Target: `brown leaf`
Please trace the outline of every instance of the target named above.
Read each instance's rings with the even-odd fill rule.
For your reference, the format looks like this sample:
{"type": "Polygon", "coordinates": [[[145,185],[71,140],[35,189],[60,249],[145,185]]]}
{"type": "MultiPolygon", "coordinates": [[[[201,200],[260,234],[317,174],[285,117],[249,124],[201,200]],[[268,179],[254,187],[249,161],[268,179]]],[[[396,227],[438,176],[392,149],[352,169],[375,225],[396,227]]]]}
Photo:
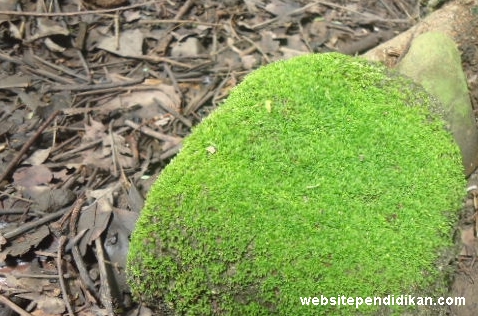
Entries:
{"type": "Polygon", "coordinates": [[[293,11],[299,7],[298,4],[294,3],[286,3],[281,1],[273,0],[273,1],[265,6],[266,11],[267,11],[277,16],[281,16],[286,15],[292,11],[293,11]]]}
{"type": "MultiPolygon", "coordinates": [[[[25,88],[29,86],[31,81],[31,77],[30,76],[20,75],[15,75],[11,76],[2,76],[2,78],[0,78],[0,89],[19,88],[25,88]]],[[[19,90],[19,93],[24,93],[23,91],[19,90]]]]}
{"type": "Polygon", "coordinates": [[[134,184],[132,184],[128,192],[128,203],[132,211],[137,213],[139,214],[142,209],[144,205],[144,199],[139,192],[137,188],[134,184]]]}
{"type": "Polygon", "coordinates": [[[22,168],[18,169],[14,174],[13,177],[15,184],[25,187],[30,187],[42,184],[49,184],[53,176],[51,172],[48,168],[43,165],[37,165],[39,166],[34,166],[22,168]]]}
{"type": "Polygon", "coordinates": [[[174,57],[192,57],[196,56],[200,54],[204,51],[204,47],[203,47],[198,39],[194,37],[188,37],[185,41],[176,43],[176,45],[172,48],[171,52],[171,56],[174,57]]]}
{"type": "Polygon", "coordinates": [[[315,45],[320,45],[326,41],[327,41],[328,37],[328,29],[327,22],[323,20],[314,20],[310,26],[309,29],[308,34],[310,38],[314,38],[314,42],[319,42],[315,45]]]}
{"type": "Polygon", "coordinates": [[[11,243],[0,252],[0,261],[4,261],[8,255],[13,257],[17,257],[26,254],[32,247],[36,247],[42,240],[50,234],[50,232],[47,226],[43,225],[32,233],[28,233],[22,236],[11,241],[11,243]]]}
{"type": "Polygon", "coordinates": [[[36,310],[32,312],[32,315],[41,316],[50,316],[61,315],[66,309],[65,303],[62,299],[45,295],[34,293],[25,293],[17,295],[19,297],[32,301],[36,303],[36,310]]]}
{"type": "Polygon", "coordinates": [[[25,196],[29,198],[34,201],[34,204],[38,211],[49,212],[56,211],[72,202],[76,199],[76,196],[71,190],[62,188],[58,189],[52,189],[46,186],[33,186],[25,189],[25,196]]]}
{"type": "Polygon", "coordinates": [[[113,272],[117,281],[117,284],[121,291],[127,291],[128,287],[126,281],[126,277],[124,271],[126,267],[126,259],[129,247],[129,237],[134,227],[136,221],[138,217],[138,213],[118,209],[113,210],[113,217],[108,228],[104,244],[104,248],[110,260],[116,263],[119,269],[114,269],[113,272]]]}
{"type": "Polygon", "coordinates": [[[244,55],[246,56],[241,56],[241,58],[243,65],[245,69],[252,69],[257,66],[258,61],[254,55],[244,55]]]}
{"type": "Polygon", "coordinates": [[[105,133],[106,127],[100,122],[95,121],[94,119],[90,118],[89,120],[89,124],[85,124],[85,133],[82,139],[83,142],[87,142],[94,141],[99,139],[103,139],[107,134],[105,133]]]}
{"type": "Polygon", "coordinates": [[[141,118],[149,119],[163,112],[157,104],[156,105],[155,99],[159,100],[162,104],[179,112],[181,100],[173,85],[160,84],[152,85],[150,89],[146,90],[140,90],[121,95],[107,102],[102,105],[102,111],[106,113],[119,109],[130,109],[138,105],[144,108],[150,107],[148,111],[144,112],[139,111],[135,114],[141,118]]]}
{"type": "Polygon", "coordinates": [[[93,151],[85,151],[83,154],[84,158],[83,163],[116,173],[119,168],[131,168],[137,166],[137,159],[134,157],[130,147],[126,143],[125,138],[118,134],[114,134],[111,136],[107,136],[103,138],[102,146],[93,151]],[[113,137],[115,156],[117,165],[113,164],[112,148],[111,143],[113,137]]]}
{"type": "Polygon", "coordinates": [[[103,195],[102,198],[98,198],[97,203],[95,203],[86,209],[82,211],[78,223],[78,232],[86,229],[88,230],[85,234],[81,240],[79,245],[80,251],[83,255],[86,253],[86,249],[87,245],[91,245],[92,240],[93,241],[101,235],[108,225],[109,220],[112,212],[112,208],[110,202],[108,202],[108,195],[103,195]]]}
{"type": "Polygon", "coordinates": [[[37,309],[42,310],[45,314],[46,315],[52,315],[56,314],[60,315],[64,312],[66,308],[63,300],[59,298],[55,297],[50,297],[45,295],[41,295],[40,299],[36,300],[37,304],[37,309]]]}
{"type": "Polygon", "coordinates": [[[37,149],[31,156],[27,158],[24,162],[25,163],[33,165],[40,165],[44,162],[46,161],[46,160],[49,156],[51,151],[51,147],[44,149],[37,149]]]}
{"type": "MultiPolygon", "coordinates": [[[[19,1],[17,0],[3,0],[1,1],[0,2],[0,10],[3,11],[14,11],[19,1]]],[[[5,15],[0,15],[0,23],[2,23],[5,21],[9,21],[13,18],[11,16],[5,15]]]]}
{"type": "Polygon", "coordinates": [[[39,18],[35,21],[37,21],[37,33],[31,37],[30,41],[32,41],[36,40],[40,38],[48,37],[54,35],[59,35],[68,36],[70,32],[69,31],[68,29],[61,25],[61,23],[52,20],[47,18],[39,18]]]}
{"type": "Polygon", "coordinates": [[[24,290],[29,292],[36,293],[42,291],[46,287],[52,287],[50,280],[45,278],[30,278],[20,277],[25,273],[32,273],[31,268],[27,268],[23,271],[19,273],[19,269],[15,269],[10,273],[6,273],[6,285],[11,288],[15,288],[24,290]]]}
{"type": "Polygon", "coordinates": [[[277,38],[276,37],[275,33],[268,31],[262,31],[261,34],[261,40],[258,44],[260,47],[263,53],[267,54],[276,52],[279,48],[279,41],[275,40],[277,38]]]}
{"type": "Polygon", "coordinates": [[[143,55],[142,46],[143,48],[143,33],[138,29],[134,29],[132,30],[126,30],[121,32],[119,36],[119,42],[118,44],[116,36],[103,36],[98,38],[98,48],[105,50],[120,56],[127,57],[139,57],[143,55]]]}

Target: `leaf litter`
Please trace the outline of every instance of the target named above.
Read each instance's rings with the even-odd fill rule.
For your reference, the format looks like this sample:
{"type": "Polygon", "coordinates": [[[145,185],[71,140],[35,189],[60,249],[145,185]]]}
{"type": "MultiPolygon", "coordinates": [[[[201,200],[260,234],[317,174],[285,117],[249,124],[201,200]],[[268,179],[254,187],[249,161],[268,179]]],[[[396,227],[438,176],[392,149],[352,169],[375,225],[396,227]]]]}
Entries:
{"type": "Polygon", "coordinates": [[[162,169],[181,148],[182,139],[227,96],[230,90],[249,72],[264,64],[306,53],[335,51],[357,55],[411,26],[428,9],[415,0],[387,1],[258,1],[252,0],[156,1],[90,0],[80,3],[76,1],[27,1],[0,2],[0,140],[0,314],[13,310],[36,315],[108,315],[125,314],[150,315],[158,313],[131,300],[124,273],[129,238],[150,186],[162,169]]]}

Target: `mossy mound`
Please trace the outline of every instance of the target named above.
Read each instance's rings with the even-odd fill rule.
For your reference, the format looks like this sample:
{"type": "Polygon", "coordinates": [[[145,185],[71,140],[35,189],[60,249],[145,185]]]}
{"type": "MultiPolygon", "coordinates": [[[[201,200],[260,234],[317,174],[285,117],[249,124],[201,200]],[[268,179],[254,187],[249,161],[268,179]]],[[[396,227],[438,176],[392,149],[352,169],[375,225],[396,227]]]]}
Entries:
{"type": "Polygon", "coordinates": [[[133,293],[151,305],[164,303],[175,314],[200,315],[344,315],[377,311],[381,306],[350,307],[302,305],[300,297],[375,296],[428,293],[437,294],[444,288],[435,287],[445,275],[437,265],[452,245],[451,233],[464,192],[464,177],[459,150],[438,114],[432,98],[408,80],[375,64],[338,54],[320,54],[303,56],[265,66],[249,75],[231,94],[225,103],[199,125],[187,139],[181,152],[165,169],[151,190],[131,241],[128,268],[133,293]]]}

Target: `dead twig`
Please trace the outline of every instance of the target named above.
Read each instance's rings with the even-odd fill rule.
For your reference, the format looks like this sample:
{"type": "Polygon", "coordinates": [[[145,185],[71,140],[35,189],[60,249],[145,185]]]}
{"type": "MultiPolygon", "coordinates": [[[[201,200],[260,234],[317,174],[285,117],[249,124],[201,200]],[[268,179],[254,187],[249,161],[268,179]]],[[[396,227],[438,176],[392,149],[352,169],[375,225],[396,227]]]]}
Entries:
{"type": "Polygon", "coordinates": [[[30,230],[46,223],[56,219],[62,216],[68,209],[69,208],[66,208],[54,213],[49,214],[35,221],[29,222],[20,226],[15,229],[4,234],[2,237],[8,240],[9,239],[13,238],[30,230]]]}
{"type": "Polygon", "coordinates": [[[5,305],[7,306],[12,310],[17,313],[21,316],[32,316],[31,314],[27,312],[17,305],[10,300],[6,297],[0,294],[0,302],[5,305]]]}
{"type": "Polygon", "coordinates": [[[272,23],[276,22],[285,17],[300,14],[306,10],[314,6],[319,4],[330,7],[350,12],[367,18],[367,20],[373,21],[395,23],[410,23],[410,19],[387,19],[381,18],[377,16],[370,17],[370,16],[362,12],[357,11],[337,4],[326,1],[315,1],[300,8],[291,11],[284,15],[278,16],[266,21],[255,25],[250,28],[253,30],[258,30],[272,23]]]}
{"type": "Polygon", "coordinates": [[[115,15],[114,16],[114,27],[115,45],[115,49],[118,50],[120,49],[120,26],[119,15],[119,11],[116,11],[115,15]]]}
{"type": "Polygon", "coordinates": [[[45,65],[63,73],[65,73],[73,77],[75,77],[84,81],[88,82],[91,80],[90,79],[84,76],[77,74],[77,72],[68,68],[64,66],[58,65],[45,60],[39,56],[33,55],[33,58],[38,61],[45,65]]]}
{"type": "Polygon", "coordinates": [[[62,266],[62,260],[64,253],[64,248],[67,238],[66,236],[61,236],[59,239],[57,256],[57,260],[58,277],[62,293],[63,299],[66,305],[68,311],[70,315],[75,315],[69,299],[69,298],[65,282],[63,275],[62,266]]]}
{"type": "Polygon", "coordinates": [[[127,81],[123,82],[103,83],[98,84],[78,85],[56,85],[49,88],[48,91],[91,91],[103,89],[112,89],[112,88],[128,86],[142,83],[144,80],[143,76],[142,78],[137,78],[127,81]]]}
{"type": "Polygon", "coordinates": [[[73,46],[77,49],[81,51],[84,50],[88,31],[88,23],[84,22],[85,21],[80,21],[78,24],[78,29],[75,40],[74,39],[74,44],[73,46]]]}
{"type": "Polygon", "coordinates": [[[75,244],[72,248],[71,250],[75,264],[77,268],[79,273],[80,279],[83,283],[85,288],[90,292],[93,297],[94,297],[97,301],[99,296],[95,288],[95,286],[88,273],[88,271],[80,252],[79,247],[75,244]]]}
{"type": "Polygon", "coordinates": [[[217,85],[214,83],[215,84],[211,84],[193,99],[186,107],[183,111],[184,115],[188,115],[194,112],[211,98],[214,96],[215,92],[214,91],[214,87],[217,85]]]}
{"type": "MultiPolygon", "coordinates": [[[[67,152],[65,152],[56,156],[51,158],[50,160],[55,161],[56,161],[67,158],[77,153],[96,145],[101,143],[104,139],[97,139],[99,140],[92,141],[82,145],[67,152]]],[[[128,126],[127,128],[122,128],[115,132],[119,134],[120,134],[124,132],[130,128],[128,126]]],[[[87,110],[89,109],[85,109],[83,110],[87,110]]]]}
{"type": "Polygon", "coordinates": [[[242,37],[242,39],[243,39],[250,43],[255,49],[256,50],[260,52],[266,62],[266,63],[270,63],[271,61],[269,57],[267,55],[260,47],[259,45],[258,45],[253,41],[249,38],[247,37],[242,37]]]}
{"type": "Polygon", "coordinates": [[[130,10],[131,9],[149,5],[156,3],[158,3],[158,0],[154,0],[152,1],[148,1],[143,3],[139,3],[121,7],[109,9],[89,10],[84,11],[72,12],[59,12],[53,13],[31,12],[7,11],[1,10],[0,14],[4,15],[19,16],[28,16],[41,17],[72,16],[94,14],[99,14],[110,13],[120,11],[130,10]]]}
{"type": "Polygon", "coordinates": [[[191,8],[194,5],[195,1],[196,0],[187,0],[178,11],[174,18],[174,20],[178,20],[182,18],[191,8]]]}
{"type": "Polygon", "coordinates": [[[35,202],[29,199],[17,196],[16,196],[10,192],[4,191],[0,191],[0,198],[4,196],[8,196],[10,198],[22,201],[29,203],[32,203],[35,202]]]}
{"type": "MultiPolygon", "coordinates": [[[[309,8],[319,4],[322,4],[329,5],[328,3],[321,1],[315,1],[313,2],[308,4],[300,8],[291,11],[284,15],[278,16],[261,23],[255,25],[250,28],[253,30],[257,30],[262,28],[270,24],[278,21],[283,18],[287,16],[292,16],[301,13],[309,8]]],[[[333,4],[332,5],[336,7],[342,7],[337,5],[333,4]]]]}
{"type": "Polygon", "coordinates": [[[159,158],[162,160],[165,160],[173,156],[179,152],[182,147],[182,143],[180,143],[167,150],[161,154],[159,158]]]}
{"type": "Polygon", "coordinates": [[[189,69],[193,68],[193,66],[192,65],[180,62],[178,62],[169,58],[157,56],[138,56],[134,58],[138,59],[156,63],[164,62],[172,65],[189,69]]]}
{"type": "Polygon", "coordinates": [[[222,26],[220,25],[222,24],[205,22],[193,20],[169,19],[157,19],[155,20],[141,20],[137,22],[140,24],[192,24],[208,26],[222,26]]]}
{"type": "Polygon", "coordinates": [[[76,231],[77,223],[80,214],[81,208],[86,201],[86,197],[84,192],[82,192],[79,196],[75,202],[73,207],[71,211],[71,213],[69,225],[69,233],[72,238],[76,235],[76,231]]]}
{"type": "MultiPolygon", "coordinates": [[[[40,274],[18,273],[14,273],[11,275],[13,275],[18,279],[22,278],[41,279],[58,279],[58,275],[50,274],[40,274]]],[[[68,278],[68,275],[63,276],[67,278],[68,278]]]]}
{"type": "Polygon", "coordinates": [[[231,72],[228,72],[226,75],[216,88],[215,91],[214,95],[212,97],[212,104],[215,106],[217,106],[217,101],[220,96],[221,91],[222,92],[225,85],[228,81],[231,76],[232,78],[231,72]]]}
{"type": "Polygon", "coordinates": [[[108,131],[109,131],[108,136],[110,140],[111,146],[111,157],[113,166],[112,175],[116,178],[118,175],[118,160],[117,158],[118,154],[116,150],[116,147],[114,135],[112,128],[113,126],[114,120],[111,120],[109,124],[108,131]]]}
{"type": "Polygon", "coordinates": [[[69,139],[65,141],[60,144],[58,144],[54,147],[52,149],[50,153],[51,154],[52,154],[62,149],[66,146],[67,146],[73,142],[74,142],[80,138],[80,136],[79,135],[75,135],[69,139]]]}
{"type": "Polygon", "coordinates": [[[175,76],[170,67],[167,63],[166,65],[165,63],[164,68],[173,85],[177,93],[181,95],[181,100],[182,98],[182,92],[179,86],[175,76]]]}
{"type": "Polygon", "coordinates": [[[175,144],[182,142],[182,138],[178,137],[170,136],[169,135],[157,132],[145,126],[141,126],[129,120],[125,120],[124,124],[134,129],[138,130],[144,134],[158,139],[164,141],[171,142],[175,144]]]}
{"type": "Polygon", "coordinates": [[[191,128],[192,126],[192,122],[188,119],[175,110],[163,104],[162,103],[159,99],[155,98],[153,98],[156,104],[157,104],[163,109],[172,115],[186,125],[187,127],[191,128]]]}
{"type": "MultiPolygon", "coordinates": [[[[168,27],[165,33],[167,35],[163,37],[162,38],[158,43],[157,45],[156,52],[163,53],[165,52],[170,43],[173,39],[174,38],[173,33],[174,29],[177,28],[177,23],[172,24],[174,25],[168,27]]],[[[183,15],[187,13],[194,4],[194,0],[187,0],[181,7],[176,14],[173,19],[174,20],[180,20],[183,16],[183,15]]]]}
{"type": "Polygon", "coordinates": [[[42,76],[55,81],[58,82],[66,84],[74,84],[75,82],[74,80],[67,78],[65,78],[55,74],[43,69],[36,69],[31,66],[27,66],[23,65],[20,68],[20,70],[26,73],[34,74],[40,77],[42,77],[42,76]]]}
{"type": "MultiPolygon", "coordinates": [[[[78,92],[75,96],[99,95],[100,94],[115,93],[113,92],[119,93],[124,91],[130,93],[134,91],[141,91],[154,89],[155,88],[149,85],[139,85],[135,86],[128,86],[113,88],[102,89],[91,91],[78,92]]],[[[96,107],[86,108],[74,108],[64,109],[65,114],[71,115],[80,114],[84,113],[85,111],[90,112],[96,110],[101,110],[101,105],[96,107]]],[[[93,99],[93,101],[97,101],[97,99],[93,99]]]]}
{"type": "Polygon", "coordinates": [[[99,237],[94,240],[95,242],[95,246],[96,254],[100,276],[101,283],[100,296],[101,301],[106,309],[108,316],[114,316],[114,309],[112,303],[113,301],[111,295],[111,288],[109,282],[108,273],[106,267],[105,259],[101,237],[99,237]]]}

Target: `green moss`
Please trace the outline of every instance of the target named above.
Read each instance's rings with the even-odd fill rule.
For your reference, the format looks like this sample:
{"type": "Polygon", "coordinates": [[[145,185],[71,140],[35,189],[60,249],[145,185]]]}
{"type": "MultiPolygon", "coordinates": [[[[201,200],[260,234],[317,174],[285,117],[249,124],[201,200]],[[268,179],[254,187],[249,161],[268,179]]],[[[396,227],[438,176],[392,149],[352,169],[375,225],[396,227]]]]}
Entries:
{"type": "MultiPolygon", "coordinates": [[[[128,265],[130,281],[134,294],[149,303],[166,305],[177,314],[200,315],[303,315],[356,314],[356,307],[318,306],[302,306],[300,297],[375,296],[428,293],[437,294],[445,289],[434,287],[445,275],[437,266],[444,252],[452,246],[451,233],[464,192],[464,178],[459,151],[439,116],[427,109],[434,107],[432,99],[408,80],[369,62],[337,54],[306,55],[268,65],[250,74],[231,94],[225,103],[199,125],[186,140],[182,151],[165,169],[151,190],[131,241],[128,265]]],[[[358,311],[365,314],[378,310],[378,306],[362,306],[358,311]]]]}

